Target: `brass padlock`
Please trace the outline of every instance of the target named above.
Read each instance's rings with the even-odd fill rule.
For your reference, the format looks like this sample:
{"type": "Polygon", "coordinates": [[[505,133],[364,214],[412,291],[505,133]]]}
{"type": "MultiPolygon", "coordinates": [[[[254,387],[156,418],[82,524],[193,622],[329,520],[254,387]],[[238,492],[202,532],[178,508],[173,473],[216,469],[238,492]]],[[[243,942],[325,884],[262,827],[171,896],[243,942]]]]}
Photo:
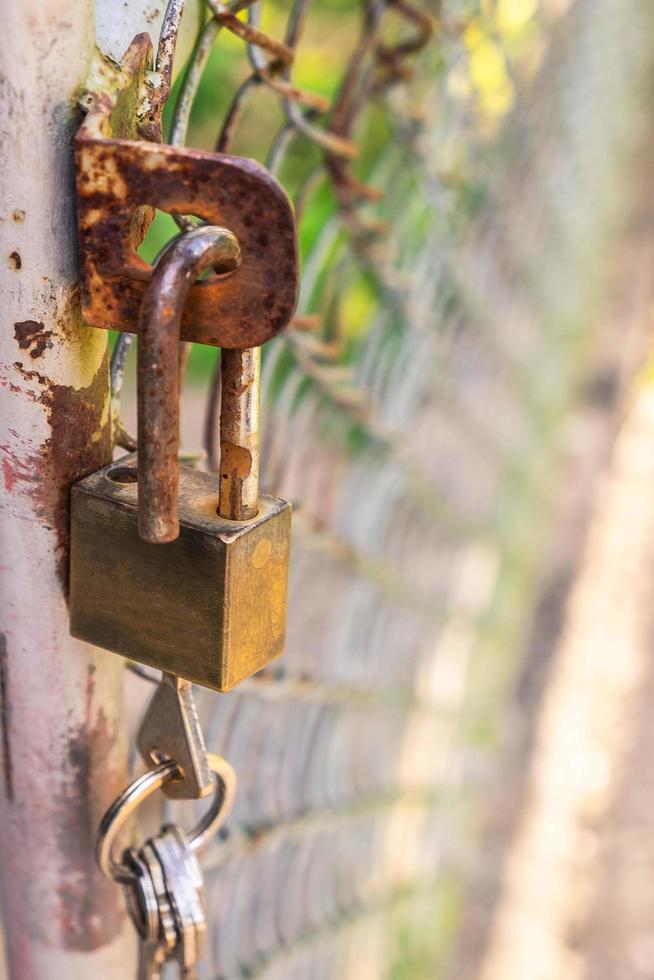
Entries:
{"type": "Polygon", "coordinates": [[[226,691],[282,653],[285,631],[291,509],[286,502],[258,491],[259,348],[222,350],[221,459],[219,478],[178,465],[179,383],[178,343],[186,294],[204,268],[229,267],[238,261],[238,244],[227,230],[205,226],[180,236],[167,250],[153,272],[142,304],[138,334],[138,451],[78,482],[71,491],[70,632],[80,639],[220,691],[226,691]]]}
{"type": "Polygon", "coordinates": [[[291,512],[289,503],[261,493],[257,516],[246,522],[227,521],[218,515],[219,492],[217,478],[180,465],[179,505],[180,535],[174,542],[161,546],[144,542],[138,535],[137,457],[134,453],[78,482],[72,490],[70,621],[71,633],[80,639],[220,691],[226,691],[282,653],[285,631],[291,512]]]}

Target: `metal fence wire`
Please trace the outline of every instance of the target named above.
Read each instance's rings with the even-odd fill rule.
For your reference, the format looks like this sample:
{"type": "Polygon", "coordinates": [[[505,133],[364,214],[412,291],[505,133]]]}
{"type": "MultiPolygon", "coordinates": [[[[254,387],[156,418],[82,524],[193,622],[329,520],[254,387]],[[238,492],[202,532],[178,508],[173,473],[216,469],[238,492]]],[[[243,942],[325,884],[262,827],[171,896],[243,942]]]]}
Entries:
{"type": "MultiPolygon", "coordinates": [[[[442,5],[391,0],[226,4],[209,0],[210,15],[169,103],[169,141],[185,143],[203,74],[228,32],[244,42],[239,53],[226,44],[230,74],[212,73],[217,109],[195,124],[223,152],[254,150],[287,187],[296,204],[303,256],[301,301],[293,326],[265,349],[262,396],[262,485],[295,503],[288,638],[284,658],[226,696],[198,692],[208,746],[235,765],[240,783],[235,811],[205,860],[211,921],[211,952],[202,968],[204,977],[327,980],[435,977],[455,939],[461,896],[507,696],[519,665],[520,642],[557,482],[554,449],[593,331],[606,267],[630,190],[627,164],[645,132],[646,82],[652,67],[653,9],[638,0],[578,0],[573,3],[446,0],[442,5]],[[305,46],[325,65],[325,95],[293,80],[305,46]]],[[[215,370],[207,386],[203,464],[215,470],[220,374],[215,370]]],[[[168,79],[183,0],[169,3],[156,68],[168,79]]],[[[114,353],[113,394],[119,396],[128,337],[123,334],[114,353]]],[[[187,383],[187,399],[198,401],[197,388],[187,383]]]]}

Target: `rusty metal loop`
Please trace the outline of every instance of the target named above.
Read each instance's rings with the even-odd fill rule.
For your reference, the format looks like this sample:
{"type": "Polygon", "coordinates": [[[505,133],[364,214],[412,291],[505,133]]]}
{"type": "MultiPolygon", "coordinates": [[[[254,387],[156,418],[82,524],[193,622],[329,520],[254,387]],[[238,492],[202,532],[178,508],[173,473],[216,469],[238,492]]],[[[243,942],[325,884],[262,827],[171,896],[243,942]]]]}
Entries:
{"type": "Polygon", "coordinates": [[[189,290],[201,273],[210,268],[231,271],[240,263],[240,249],[236,237],[226,229],[207,225],[185,232],[169,245],[155,267],[141,306],[138,335],[138,525],[141,538],[152,543],[165,543],[176,539],[179,533],[178,498],[179,399],[179,363],[178,350],[183,309],[189,290]]]}
{"type": "MultiPolygon", "coordinates": [[[[114,843],[127,821],[147,798],[179,775],[178,767],[174,761],[166,760],[133,781],[117,798],[105,813],[101,821],[96,842],[95,855],[98,866],[105,876],[123,885],[133,884],[136,875],[129,866],[116,860],[113,855],[114,843]]],[[[193,851],[201,850],[210,838],[219,828],[231,811],[236,789],[236,775],[231,765],[219,755],[207,753],[207,760],[215,778],[215,789],[211,805],[192,831],[186,835],[189,845],[193,851]]]]}
{"type": "MultiPolygon", "coordinates": [[[[266,60],[260,46],[250,42],[248,49],[250,62],[261,80],[281,96],[285,113],[292,127],[329,153],[347,159],[355,159],[358,155],[358,148],[351,139],[344,138],[328,129],[322,129],[313,125],[310,120],[315,115],[328,110],[329,106],[322,108],[312,107],[307,115],[301,111],[300,105],[307,102],[302,97],[302,93],[297,90],[286,80],[282,87],[275,85],[266,60]]],[[[252,31],[257,31],[260,17],[260,5],[254,5],[248,9],[248,23],[252,31]]],[[[287,68],[292,64],[289,60],[287,68]]]]}
{"type": "MultiPolygon", "coordinates": [[[[266,51],[272,56],[274,60],[284,65],[290,64],[294,57],[294,51],[284,43],[266,34],[251,22],[246,23],[240,20],[227,5],[217,0],[207,0],[208,5],[217,20],[231,32],[250,44],[266,51]]],[[[252,6],[257,0],[250,0],[246,6],[252,6]]]]}

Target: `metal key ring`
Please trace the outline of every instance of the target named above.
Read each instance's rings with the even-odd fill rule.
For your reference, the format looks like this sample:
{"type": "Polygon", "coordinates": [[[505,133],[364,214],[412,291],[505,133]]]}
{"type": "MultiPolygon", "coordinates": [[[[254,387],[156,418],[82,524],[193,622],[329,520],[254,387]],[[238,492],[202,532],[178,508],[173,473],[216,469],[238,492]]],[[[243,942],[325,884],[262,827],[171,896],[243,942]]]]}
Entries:
{"type": "MultiPolygon", "coordinates": [[[[97,864],[105,875],[123,885],[131,885],[135,879],[135,874],[128,866],[115,860],[112,854],[115,839],[129,818],[144,801],[167,782],[179,775],[177,764],[172,760],[166,760],[133,781],[117,798],[101,819],[95,851],[97,864]]],[[[193,851],[199,850],[218,829],[231,810],[236,790],[236,775],[230,764],[221,757],[207,752],[209,767],[216,777],[216,784],[212,804],[196,826],[187,836],[188,844],[193,851]]]]}

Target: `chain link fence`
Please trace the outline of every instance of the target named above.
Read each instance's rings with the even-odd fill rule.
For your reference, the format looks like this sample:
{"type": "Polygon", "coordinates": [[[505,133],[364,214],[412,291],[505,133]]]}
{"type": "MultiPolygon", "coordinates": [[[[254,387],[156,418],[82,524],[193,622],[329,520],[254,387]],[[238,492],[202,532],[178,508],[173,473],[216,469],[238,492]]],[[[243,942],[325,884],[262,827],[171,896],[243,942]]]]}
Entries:
{"type": "MultiPolygon", "coordinates": [[[[556,442],[583,373],[623,212],[630,199],[630,162],[647,134],[654,12],[635,0],[445,2],[434,9],[398,1],[226,5],[210,0],[211,14],[167,112],[171,139],[257,155],[286,183],[298,207],[303,258],[301,303],[292,329],[269,345],[264,357],[262,486],[295,503],[288,639],[284,658],[225,697],[201,692],[200,705],[208,746],[231,761],[241,780],[234,814],[205,859],[212,946],[201,975],[224,978],[412,978],[439,976],[455,943],[465,883],[483,808],[484,791],[516,672],[554,501],[561,491],[556,442]]],[[[220,377],[205,354],[191,355],[186,398],[198,405],[198,383],[205,384],[204,465],[214,467],[220,377]]],[[[119,393],[127,334],[115,353],[114,392],[119,393]]],[[[168,234],[162,218],[148,241],[154,253],[168,234]]],[[[170,30],[182,7],[172,4],[170,30]]]]}

